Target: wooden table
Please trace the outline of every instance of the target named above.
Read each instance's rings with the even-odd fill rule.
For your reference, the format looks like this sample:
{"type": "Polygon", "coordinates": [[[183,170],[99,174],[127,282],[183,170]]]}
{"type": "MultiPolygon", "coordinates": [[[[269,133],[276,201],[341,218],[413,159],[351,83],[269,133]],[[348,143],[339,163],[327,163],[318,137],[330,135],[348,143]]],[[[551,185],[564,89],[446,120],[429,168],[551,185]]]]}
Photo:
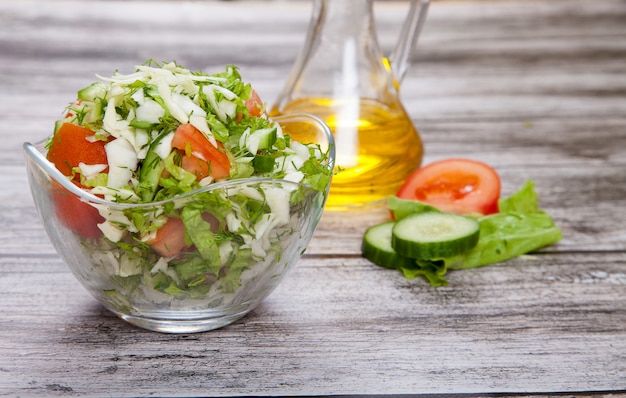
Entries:
{"type": "MultiPolygon", "coordinates": [[[[51,133],[53,122],[79,89],[95,79],[94,73],[127,72],[148,58],[174,60],[191,69],[209,70],[234,62],[270,104],[277,95],[303,41],[310,10],[309,2],[55,1],[0,2],[0,282],[0,396],[147,396],[461,394],[616,394],[626,392],[626,2],[570,0],[505,2],[434,2],[413,65],[402,86],[402,98],[425,142],[426,162],[453,156],[476,158],[493,165],[503,178],[503,194],[509,195],[527,179],[534,179],[544,209],[554,216],[565,237],[559,244],[528,257],[474,270],[450,272],[448,287],[433,288],[420,279],[406,280],[399,273],[374,266],[359,255],[363,229],[388,217],[384,209],[358,213],[326,213],[303,260],[266,301],[242,320],[221,330],[193,335],[166,335],[134,328],[106,312],[77,282],[51,246],[31,200],[20,146],[23,141],[37,141],[51,133]]],[[[393,2],[376,4],[379,39],[386,52],[391,48],[407,5],[393,2]]]]}

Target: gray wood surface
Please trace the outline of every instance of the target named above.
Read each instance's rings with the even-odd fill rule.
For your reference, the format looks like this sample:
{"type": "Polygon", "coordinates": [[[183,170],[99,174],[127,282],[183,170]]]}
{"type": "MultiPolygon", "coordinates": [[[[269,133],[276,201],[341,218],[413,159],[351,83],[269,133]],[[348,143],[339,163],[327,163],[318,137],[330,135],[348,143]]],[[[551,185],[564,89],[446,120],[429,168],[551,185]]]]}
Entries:
{"type": "MultiPolygon", "coordinates": [[[[477,158],[492,164],[503,177],[503,194],[509,194],[529,178],[535,180],[541,203],[563,229],[564,241],[539,253],[485,268],[449,273],[450,287],[432,288],[420,280],[408,281],[396,272],[379,268],[360,257],[360,241],[365,228],[388,217],[384,209],[348,214],[326,213],[303,260],[264,303],[241,321],[220,330],[194,335],[164,335],[131,327],[104,310],[78,285],[49,242],[31,201],[20,144],[50,135],[53,122],[78,89],[94,80],[94,73],[127,72],[146,59],[176,60],[189,68],[208,71],[234,62],[267,102],[273,102],[303,41],[310,10],[309,2],[0,1],[0,298],[0,396],[160,396],[430,394],[493,394],[522,395],[567,393],[571,395],[618,394],[626,392],[626,8],[626,2],[614,0],[495,1],[460,2],[435,1],[401,93],[407,109],[424,138],[427,162],[453,156],[477,158]]],[[[387,52],[392,47],[407,4],[387,2],[376,5],[380,42],[387,52]]]]}

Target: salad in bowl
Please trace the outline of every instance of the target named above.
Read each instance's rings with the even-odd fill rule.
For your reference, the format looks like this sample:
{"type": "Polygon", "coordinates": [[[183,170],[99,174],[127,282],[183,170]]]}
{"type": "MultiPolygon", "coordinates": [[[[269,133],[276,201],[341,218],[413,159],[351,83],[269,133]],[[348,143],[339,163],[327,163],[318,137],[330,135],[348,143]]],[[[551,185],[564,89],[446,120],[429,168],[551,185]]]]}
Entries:
{"type": "Polygon", "coordinates": [[[219,74],[195,73],[173,62],[161,64],[148,62],[129,74],[114,73],[82,89],[55,125],[54,134],[39,144],[24,143],[29,179],[36,206],[53,244],[82,285],[108,309],[132,324],[151,330],[172,333],[189,333],[221,328],[244,316],[262,301],[303,254],[321,217],[331,180],[334,163],[334,141],[328,127],[313,115],[297,115],[269,118],[259,97],[232,64],[219,74]]]}

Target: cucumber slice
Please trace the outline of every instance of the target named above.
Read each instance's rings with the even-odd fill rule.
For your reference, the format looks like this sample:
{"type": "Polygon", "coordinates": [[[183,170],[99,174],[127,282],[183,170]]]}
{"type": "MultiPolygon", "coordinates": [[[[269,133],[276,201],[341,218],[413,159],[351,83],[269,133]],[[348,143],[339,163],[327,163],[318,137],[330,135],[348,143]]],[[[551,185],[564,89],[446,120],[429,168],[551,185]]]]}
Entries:
{"type": "Polygon", "coordinates": [[[368,228],[365,232],[362,244],[362,256],[379,266],[391,269],[396,269],[413,265],[414,261],[406,257],[399,255],[393,248],[391,244],[392,232],[395,222],[389,221],[368,228]]]}
{"type": "Polygon", "coordinates": [[[84,116],[82,122],[83,125],[87,125],[98,122],[102,121],[104,113],[103,106],[102,102],[100,100],[96,100],[91,103],[87,102],[84,109],[88,112],[84,116]]]}
{"type": "Polygon", "coordinates": [[[428,212],[408,216],[396,222],[392,230],[391,244],[395,251],[401,255],[416,259],[435,259],[446,258],[462,254],[475,246],[479,238],[480,227],[477,220],[467,217],[449,213],[428,212]]]}
{"type": "Polygon", "coordinates": [[[77,94],[78,99],[84,101],[94,101],[99,98],[99,99],[103,99],[106,95],[106,85],[101,82],[96,82],[78,91],[77,94]]]}
{"type": "Polygon", "coordinates": [[[277,131],[275,127],[273,128],[267,128],[254,131],[251,135],[249,139],[251,143],[253,142],[256,144],[257,150],[265,149],[269,149],[275,142],[277,138],[277,131]]]}
{"type": "Polygon", "coordinates": [[[58,131],[63,124],[67,122],[67,119],[59,119],[61,120],[56,120],[55,123],[53,135],[58,131]]]}

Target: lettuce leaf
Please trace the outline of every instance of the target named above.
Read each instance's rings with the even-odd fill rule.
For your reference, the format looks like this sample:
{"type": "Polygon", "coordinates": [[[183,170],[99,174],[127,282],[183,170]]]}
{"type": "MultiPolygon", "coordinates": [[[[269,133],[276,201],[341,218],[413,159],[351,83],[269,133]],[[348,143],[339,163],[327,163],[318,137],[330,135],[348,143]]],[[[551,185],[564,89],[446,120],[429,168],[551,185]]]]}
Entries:
{"type": "Polygon", "coordinates": [[[201,210],[189,206],[183,208],[181,215],[185,228],[186,235],[196,248],[198,253],[202,259],[206,262],[207,266],[217,271],[221,267],[221,263],[219,250],[215,235],[212,231],[211,224],[203,219],[201,210]]]}
{"type": "Polygon", "coordinates": [[[414,214],[426,212],[439,212],[441,211],[431,205],[421,202],[414,200],[409,200],[398,198],[397,196],[393,196],[388,198],[387,207],[392,211],[395,220],[399,220],[407,216],[414,214]]]}
{"type": "Polygon", "coordinates": [[[551,216],[540,209],[538,203],[538,196],[534,189],[533,181],[527,181],[521,189],[511,196],[500,201],[499,206],[500,212],[495,214],[483,217],[479,220],[481,228],[481,235],[477,246],[470,250],[462,261],[451,265],[451,269],[460,269],[473,268],[497,262],[501,262],[556,243],[562,239],[562,232],[555,224],[551,216]]]}

